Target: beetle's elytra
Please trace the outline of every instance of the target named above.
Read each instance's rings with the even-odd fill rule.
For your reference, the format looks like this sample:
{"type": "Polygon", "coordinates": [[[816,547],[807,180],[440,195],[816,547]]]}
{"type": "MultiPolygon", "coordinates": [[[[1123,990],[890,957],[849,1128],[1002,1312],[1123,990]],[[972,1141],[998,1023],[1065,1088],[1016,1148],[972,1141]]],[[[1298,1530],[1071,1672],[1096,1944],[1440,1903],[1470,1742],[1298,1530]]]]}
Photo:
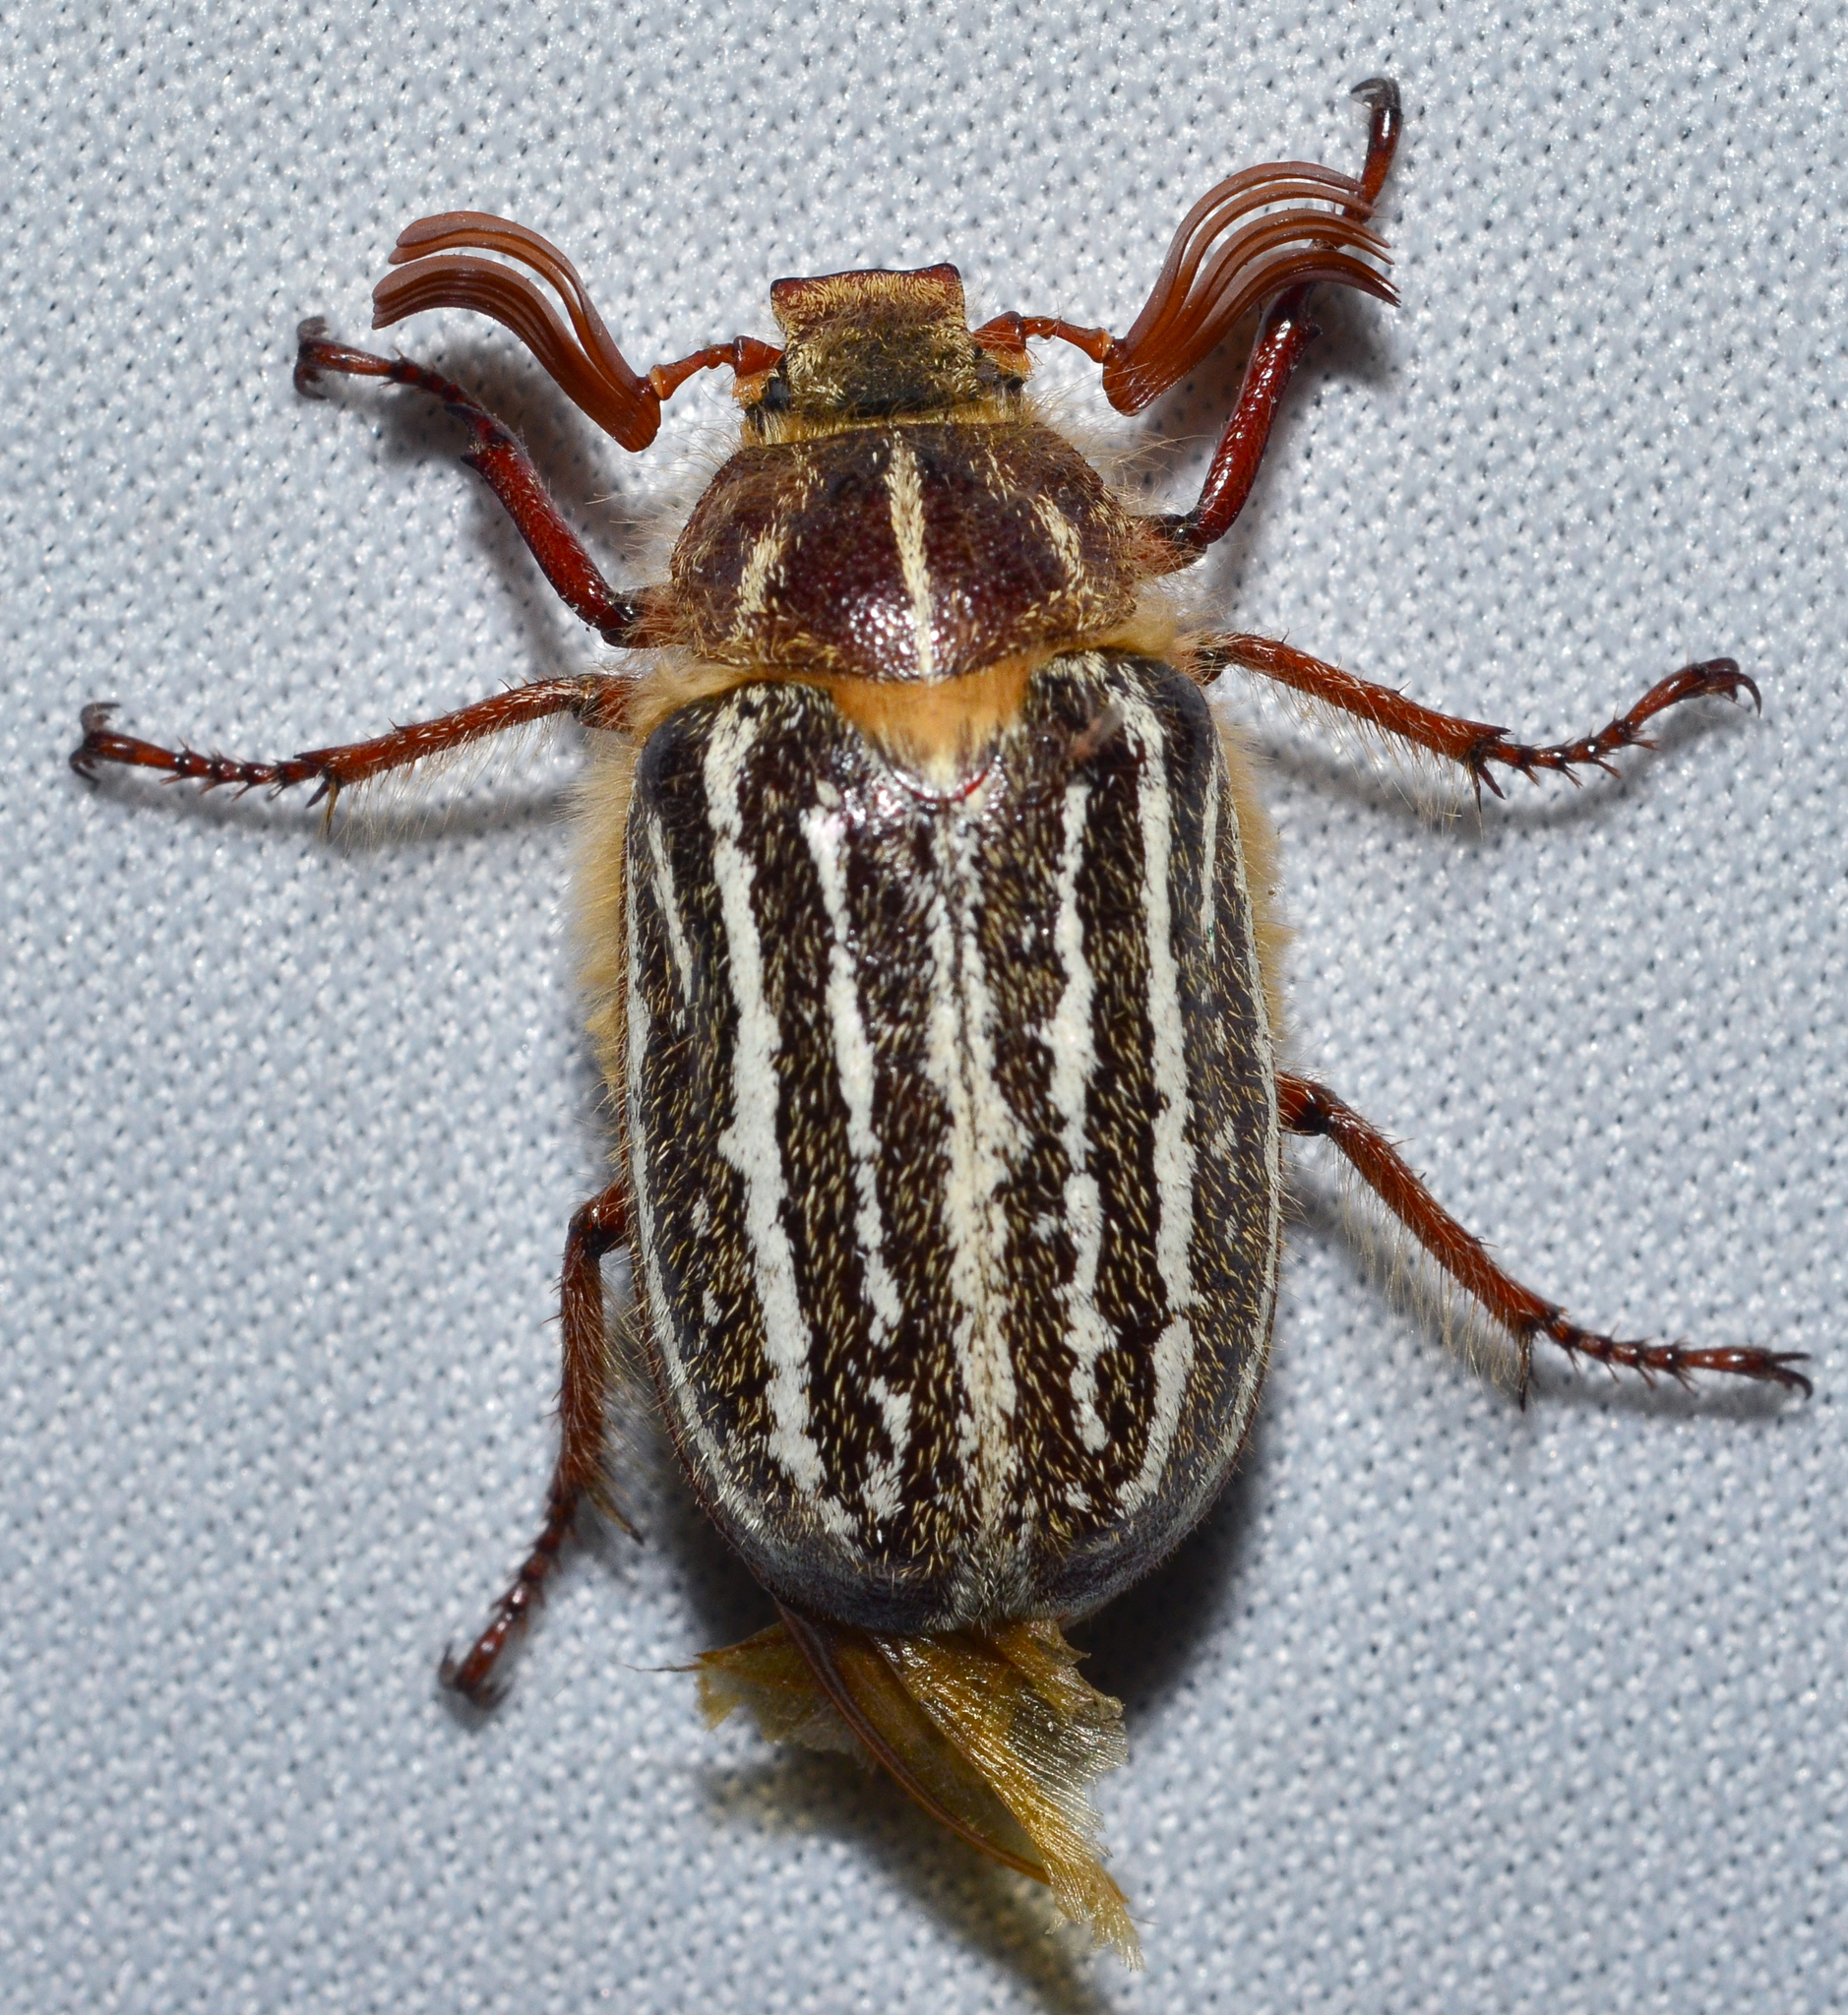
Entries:
{"type": "Polygon", "coordinates": [[[469,455],[572,610],[645,669],[548,679],[373,740],[257,763],[137,741],[89,706],[75,767],[121,763],[214,785],[342,788],[524,722],[570,712],[603,742],[586,792],[583,885],[591,1030],[623,1118],[617,1179],[572,1217],[564,1263],[561,1446],[542,1533],[487,1628],[444,1679],[482,1702],[586,1500],[620,1519],[604,1470],[610,1366],[599,1260],[629,1244],[657,1398],[697,1496],[778,1606],[772,1627],[701,1663],[708,1713],[747,1704],[770,1736],[862,1745],[930,1810],[1135,1956],[1127,1906],[1102,1868],[1085,1788],[1123,1754],[1117,1706],[1081,1681],[1060,1630],[1159,1562],[1215,1496],[1247,1436],[1269,1346],[1279,1244],[1282,1134],[1324,1133],[1398,1222],[1527,1356],[1536,1338],[1648,1377],[1711,1371],[1807,1390],[1792,1354],[1619,1341],[1581,1328],[1496,1266],[1375,1130],[1320,1084],[1282,1069],[1269,839],[1241,749],[1216,728],[1201,689],[1230,664],[1283,684],[1495,786],[1495,771],[1604,766],[1669,704],[1757,691],[1729,659],[1686,667],[1593,735],[1544,747],[1431,710],[1273,641],[1185,629],[1161,583],[1225,534],[1248,495],[1279,398],[1312,336],[1311,287],[1340,284],[1392,301],[1371,216],[1397,143],[1398,93],[1375,80],[1363,173],[1270,163],[1223,181],[1191,211],[1129,335],[1008,313],[969,330],[955,268],[778,280],[770,294],[781,345],[743,336],[640,375],[623,359],[563,255],[530,230],[470,212],[425,219],[403,233],[376,296],[375,327],[434,305],[479,309],[513,328],[583,409],[631,450],[653,439],[662,401],[697,369],[733,369],[743,436],[681,531],[665,582],[625,594],[606,582],[505,428],[456,385],[418,365],[344,347],[304,324],[296,381],[380,376],[441,399],[472,432],[469,455]],[[1027,340],[1059,336],[1096,360],[1111,403],[1131,412],[1175,384],[1253,309],[1261,310],[1241,397],[1192,511],[1136,512],[1034,411],[1027,340]]]}

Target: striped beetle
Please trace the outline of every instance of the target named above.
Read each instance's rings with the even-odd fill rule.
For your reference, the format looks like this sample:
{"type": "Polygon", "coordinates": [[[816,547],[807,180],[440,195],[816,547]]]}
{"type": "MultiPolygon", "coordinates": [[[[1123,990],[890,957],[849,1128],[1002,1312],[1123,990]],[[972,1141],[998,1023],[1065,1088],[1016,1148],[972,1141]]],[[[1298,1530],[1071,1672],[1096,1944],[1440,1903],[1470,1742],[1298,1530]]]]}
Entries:
{"type": "Polygon", "coordinates": [[[955,268],[778,280],[770,294],[781,346],[743,336],[638,376],[622,357],[563,255],[530,230],[473,212],[430,217],[404,231],[375,296],[375,327],[432,306],[476,309],[512,328],[576,402],[631,451],[654,438],[662,401],[700,369],[733,370],[743,438],[693,511],[661,585],[622,594],[605,582],[506,428],[449,379],[301,331],[295,382],[308,393],[328,374],[384,378],[441,400],[472,433],[468,454],[572,611],[647,670],[548,679],[373,740],[257,763],[157,747],[113,730],[108,705],[86,707],[76,768],[130,763],[213,785],[343,788],[523,723],[568,712],[614,744],[591,772],[583,876],[592,1034],[626,1119],[618,1178],[572,1218],[564,1261],[561,1441],[543,1530],[487,1627],[443,1680],[483,1703],[585,1502],[622,1522],[604,1473],[610,1354],[599,1261],[629,1243],[657,1397],[698,1498],[778,1606],[773,1627],[700,1664],[708,1714],[747,1705],[769,1735],[865,1747],[921,1804],[1135,1956],[1127,1906],[1101,1865],[1087,1787],[1123,1754],[1118,1706],[1079,1679],[1062,1630],[1166,1557],[1223,1487],[1251,1426],[1274,1311],[1283,1133],[1324,1133],[1414,1241],[1516,1342],[1524,1372],[1535,1340],[1650,1377],[1709,1371],[1808,1389],[1791,1354],[1625,1342],[1583,1329],[1499,1269],[1372,1127],[1320,1084],[1277,1068],[1280,1017],[1267,832],[1242,749],[1217,731],[1201,689],[1234,664],[1457,765],[1479,792],[1496,772],[1602,766],[1670,704],[1757,691],[1729,659],[1685,668],[1594,735],[1545,747],[1431,710],[1273,641],[1185,633],[1156,585],[1225,535],[1248,496],[1281,394],[1310,340],[1314,284],[1393,298],[1371,216],[1399,134],[1397,92],[1376,79],[1362,174],[1272,162],[1223,181],[1193,208],[1128,336],[1010,313],[968,330],[955,268]],[[1111,404],[1131,413],[1176,383],[1253,310],[1261,311],[1240,397],[1191,512],[1139,515],[1032,408],[1027,340],[1060,337],[1097,361],[1111,404]]]}

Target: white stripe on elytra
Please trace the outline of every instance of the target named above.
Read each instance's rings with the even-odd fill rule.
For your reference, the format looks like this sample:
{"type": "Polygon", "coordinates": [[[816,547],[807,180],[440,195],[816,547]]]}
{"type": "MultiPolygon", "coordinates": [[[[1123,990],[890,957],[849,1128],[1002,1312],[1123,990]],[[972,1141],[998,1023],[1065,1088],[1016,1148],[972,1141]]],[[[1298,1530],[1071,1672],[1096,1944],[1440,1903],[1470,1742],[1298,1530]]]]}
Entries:
{"type": "Polygon", "coordinates": [[[785,1189],[777,1131],[779,1029],[765,993],[763,951],[752,898],[755,865],[743,845],[742,792],[745,763],[759,732],[755,718],[740,706],[719,715],[706,750],[704,775],[712,856],[737,1023],[730,1068],[731,1120],[716,1139],[721,1156],[744,1180],[746,1227],[770,1376],[769,1398],[772,1424],[768,1450],[819,1515],[828,1516],[822,1496],[823,1464],[811,1431],[808,1377],[812,1342],[800,1304],[793,1255],[781,1217],[785,1189]]]}
{"type": "Polygon", "coordinates": [[[949,1107],[943,1208],[949,1247],[949,1282],[955,1306],[953,1347],[966,1405],[958,1452],[976,1474],[981,1524],[991,1529],[999,1522],[1015,1458],[1012,1430],[1016,1394],[1004,1326],[1005,1283],[992,1278],[991,1265],[1006,1252],[1007,1226],[1001,1191],[1019,1128],[996,1081],[993,1046],[993,1005],[977,940],[976,824],[966,804],[935,823],[936,885],[926,917],[930,976],[924,1068],[949,1107]]]}
{"type": "Polygon", "coordinates": [[[637,1238],[633,1251],[640,1256],[647,1287],[649,1336],[660,1359],[667,1398],[701,1459],[704,1474],[734,1526],[748,1533],[762,1530],[761,1506],[743,1496],[705,1419],[681,1353],[675,1321],[661,1274],[647,1173],[648,1141],[643,1125],[646,1054],[651,1032],[637,953],[637,883],[631,876],[627,893],[628,978],[626,1028],[630,1177],[637,1238]]]}
{"type": "MultiPolygon", "coordinates": [[[[1252,1351],[1242,1369],[1235,1416],[1241,1433],[1254,1409],[1265,1365],[1276,1295],[1282,1208],[1281,1146],[1273,1050],[1276,1034],[1268,1024],[1267,1001],[1256,939],[1256,915],[1251,896],[1243,839],[1233,819],[1226,837],[1243,924],[1240,951],[1259,1043],[1264,1057],[1264,1174],[1270,1205],[1265,1229],[1264,1275],[1254,1333],[1265,1346],[1252,1351]]],[[[1214,737],[1213,803],[1229,789],[1223,751],[1214,737]]],[[[1208,852],[1201,870],[1216,898],[1217,863],[1208,852]]]]}
{"type": "Polygon", "coordinates": [[[1190,1106],[1178,965],[1174,954],[1172,903],[1173,826],[1163,732],[1152,708],[1141,699],[1126,697],[1121,703],[1143,760],[1137,793],[1143,858],[1140,895],[1146,935],[1146,1010],[1150,1025],[1155,1103],[1150,1125],[1157,1206],[1156,1260],[1171,1317],[1154,1347],[1155,1385],[1143,1460],[1138,1475],[1124,1486],[1118,1501],[1126,1512],[1138,1508],[1157,1491],[1179,1422],[1181,1405],[1195,1357],[1191,1259],[1194,1208],[1195,1152],[1188,1136],[1190,1106]]]}
{"type": "MultiPolygon", "coordinates": [[[[802,814],[802,828],[818,877],[831,936],[826,999],[832,1026],[837,1079],[847,1118],[847,1138],[856,1191],[855,1231],[861,1257],[869,1318],[868,1349],[883,1353],[902,1318],[902,1300],[887,1261],[877,1178],[883,1150],[873,1120],[875,1062],[859,1000],[857,970],[849,937],[845,865],[842,850],[849,824],[843,811],[817,804],[802,814]]],[[[869,1458],[865,1499],[874,1519],[893,1518],[900,1507],[899,1477],[909,1438],[910,1396],[871,1377],[867,1388],[881,1407],[891,1451],[889,1458],[869,1458]]]]}
{"type": "Polygon", "coordinates": [[[1096,1061],[1093,1021],[1093,980],[1085,955],[1077,894],[1091,792],[1080,778],[1068,784],[1064,804],[1064,829],[1054,922],[1054,947],[1065,972],[1065,986],[1042,1037],[1051,1058],[1050,1090],[1058,1114],[1068,1170],[1064,1188],[1064,1221],[1074,1246],[1073,1272],[1066,1289],[1068,1343],[1076,1358],[1071,1383],[1081,1443],[1092,1452],[1103,1449],[1108,1435],[1096,1405],[1096,1365],[1115,1338],[1095,1306],[1094,1295],[1104,1227],[1099,1184],[1087,1167],[1087,1096],[1096,1061]]]}
{"type": "Polygon", "coordinates": [[[1223,757],[1215,731],[1204,812],[1201,845],[1201,936],[1208,968],[1216,952],[1218,917],[1216,861],[1221,798],[1227,788],[1223,757]]]}
{"type": "Polygon", "coordinates": [[[671,954],[677,977],[683,1008],[690,1005],[692,997],[692,956],[681,919],[674,881],[665,853],[663,836],[659,820],[650,813],[645,816],[645,827],[649,856],[654,901],[665,923],[671,954]]]}
{"type": "Polygon", "coordinates": [[[893,438],[887,477],[891,519],[904,586],[911,601],[917,677],[926,681],[934,677],[933,593],[925,546],[925,518],[922,485],[916,459],[902,438],[893,438]]]}

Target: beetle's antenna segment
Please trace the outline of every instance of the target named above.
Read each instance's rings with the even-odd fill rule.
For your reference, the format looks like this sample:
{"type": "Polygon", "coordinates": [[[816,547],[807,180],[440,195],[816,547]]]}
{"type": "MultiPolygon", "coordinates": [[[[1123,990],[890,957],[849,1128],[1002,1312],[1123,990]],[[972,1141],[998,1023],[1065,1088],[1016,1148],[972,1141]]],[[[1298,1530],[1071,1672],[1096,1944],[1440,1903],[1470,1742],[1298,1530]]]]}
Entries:
{"type": "Polygon", "coordinates": [[[593,306],[574,266],[554,244],[529,228],[484,213],[455,212],[420,219],[401,232],[389,260],[398,270],[374,287],[374,328],[384,328],[426,308],[453,307],[487,314],[519,336],[576,404],[624,447],[634,452],[649,446],[658,430],[661,405],[692,374],[728,365],[742,378],[773,368],[782,352],[755,337],[739,336],[640,376],[630,367],[593,306]],[[495,263],[459,254],[459,246],[495,252],[528,265],[555,288],[571,321],[569,330],[534,283],[495,263]]]}
{"type": "Polygon", "coordinates": [[[652,366],[647,380],[663,402],[691,377],[702,370],[730,367],[740,380],[772,370],[782,357],[782,350],[758,338],[738,336],[728,343],[708,345],[672,364],[652,366]]]}
{"type": "Polygon", "coordinates": [[[576,404],[624,447],[636,452],[649,445],[658,431],[661,403],[696,371],[729,364],[741,377],[772,368],[781,352],[755,338],[741,336],[640,376],[630,366],[598,315],[574,266],[552,242],[528,228],[488,214],[463,211],[433,215],[405,227],[389,258],[396,269],[374,287],[374,329],[384,328],[425,309],[452,307],[486,314],[517,335],[576,404]],[[534,282],[495,263],[457,252],[462,247],[494,252],[528,265],[549,283],[564,303],[569,329],[534,282]]]}
{"type": "Polygon", "coordinates": [[[1116,409],[1133,414],[1175,384],[1221,342],[1240,319],[1263,301],[1295,286],[1321,282],[1353,286],[1392,305],[1397,297],[1386,276],[1355,254],[1387,260],[1386,243],[1364,222],[1371,209],[1360,184],[1331,170],[1303,163],[1277,163],[1244,171],[1210,190],[1184,218],[1150,296],[1136,321],[1104,361],[1102,388],[1116,409]],[[1230,228],[1253,212],[1278,202],[1317,198],[1339,202],[1339,213],[1298,207],[1263,215],[1234,231],[1230,228]]]}
{"type": "Polygon", "coordinates": [[[457,211],[418,220],[402,231],[389,259],[400,271],[384,277],[374,289],[374,329],[383,328],[423,310],[450,306],[486,314],[518,335],[574,401],[624,447],[637,452],[651,443],[659,426],[660,397],[626,361],[591,303],[572,263],[543,236],[516,223],[482,213],[457,211]],[[572,325],[569,330],[533,282],[491,261],[448,254],[464,245],[520,260],[542,275],[562,298],[572,325]]]}
{"type": "Polygon", "coordinates": [[[1118,411],[1136,413],[1176,383],[1226,336],[1241,317],[1266,299],[1320,282],[1351,286],[1393,305],[1397,297],[1386,277],[1358,254],[1388,263],[1386,245],[1369,226],[1370,214],[1391,164],[1402,120],[1398,91],[1387,79],[1371,79],[1352,92],[1374,110],[1366,160],[1359,180],[1309,162],[1275,162],[1250,168],[1224,180],[1199,201],[1182,220],[1150,295],[1127,335],[1120,338],[1053,317],[999,316],[973,334],[978,344],[1019,348],[1027,338],[1057,338],[1073,343],[1103,366],[1103,390],[1118,411]],[[1335,213],[1303,207],[1317,201],[1339,205],[1335,213]],[[1232,227],[1257,212],[1269,212],[1236,230],[1232,227]],[[1271,212],[1281,202],[1299,207],[1271,212]]]}
{"type": "Polygon", "coordinates": [[[1310,162],[1265,163],[1230,177],[1196,204],[1178,229],[1154,288],[1127,336],[1119,338],[1055,318],[1003,315],[973,333],[977,344],[1019,347],[1027,337],[1054,337],[1073,343],[1103,366],[1102,389],[1118,411],[1137,412],[1178,381],[1226,336],[1240,318],[1266,298],[1317,281],[1348,285],[1392,304],[1397,298],[1386,276],[1357,254],[1384,261],[1388,257],[1385,243],[1365,222],[1371,207],[1362,182],[1310,162]],[[1306,206],[1317,201],[1340,204],[1334,213],[1306,206]],[[1296,207],[1271,212],[1281,202],[1296,207]]]}

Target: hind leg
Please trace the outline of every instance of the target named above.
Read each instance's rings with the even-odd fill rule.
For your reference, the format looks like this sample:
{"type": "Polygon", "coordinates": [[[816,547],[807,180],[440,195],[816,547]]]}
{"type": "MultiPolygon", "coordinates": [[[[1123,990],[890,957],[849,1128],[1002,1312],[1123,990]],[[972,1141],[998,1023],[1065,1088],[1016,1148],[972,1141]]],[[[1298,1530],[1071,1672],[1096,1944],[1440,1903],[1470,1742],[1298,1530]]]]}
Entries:
{"type": "Polygon", "coordinates": [[[1806,1360],[1804,1354],[1769,1352],[1754,1348],[1702,1348],[1615,1339],[1582,1328],[1567,1319],[1562,1309],[1523,1286],[1492,1259],[1483,1245],[1440,1205],[1386,1135],[1324,1087],[1300,1076],[1278,1076],[1279,1119],[1288,1131],[1326,1136],[1363,1181],[1432,1258],[1513,1337],[1521,1354],[1520,1392],[1524,1405],[1534,1342],[1544,1337],[1571,1357],[1586,1357],[1610,1367],[1636,1370],[1647,1381],[1666,1374],[1686,1386],[1694,1373],[1708,1372],[1768,1382],[1810,1394],[1810,1380],[1792,1367],[1806,1360]]]}
{"type": "Polygon", "coordinates": [[[610,1378],[600,1260],[627,1237],[626,1186],[619,1181],[575,1212],[568,1232],[561,1284],[562,1371],[559,1404],[560,1445],[548,1491],[546,1519],[509,1589],[494,1606],[488,1624],[462,1657],[446,1654],[440,1670],[441,1683],[482,1708],[494,1705],[506,1688],[500,1663],[524,1632],[583,1505],[587,1501],[628,1530],[634,1530],[609,1496],[606,1470],[606,1407],[610,1378]]]}

